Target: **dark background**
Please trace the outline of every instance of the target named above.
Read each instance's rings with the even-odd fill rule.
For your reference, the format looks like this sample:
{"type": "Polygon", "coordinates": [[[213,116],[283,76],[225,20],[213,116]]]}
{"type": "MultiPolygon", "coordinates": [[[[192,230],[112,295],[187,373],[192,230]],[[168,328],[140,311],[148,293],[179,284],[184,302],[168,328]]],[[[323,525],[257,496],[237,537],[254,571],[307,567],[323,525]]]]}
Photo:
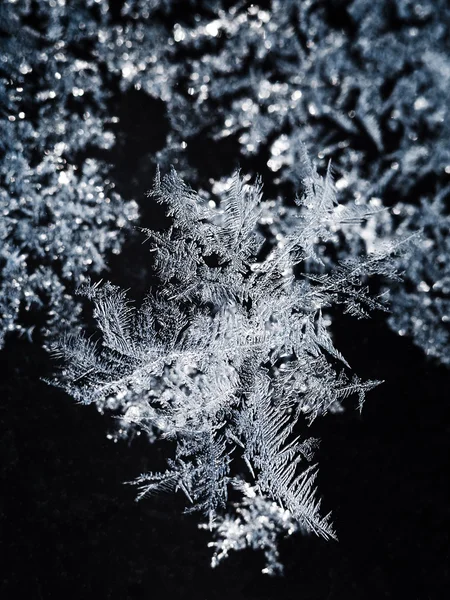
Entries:
{"type": "Polygon", "coordinates": [[[0,395],[2,470],[1,537],[3,546],[1,598],[149,598],[162,593],[171,598],[279,598],[331,599],[398,598],[433,600],[447,597],[449,503],[446,491],[448,484],[448,370],[430,365],[410,342],[391,333],[380,318],[365,322],[339,320],[335,342],[361,377],[384,378],[386,382],[370,393],[361,416],[349,402],[346,413],[324,417],[313,424],[311,433],[323,439],[317,456],[320,467],[318,486],[323,499],[323,512],[331,510],[340,542],[295,536],[280,546],[286,567],[284,579],[261,576],[262,556],[250,551],[234,554],[214,571],[209,565],[208,533],[197,529],[197,518],[182,514],[183,498],[167,496],[134,503],[135,488],[123,484],[153,466],[160,449],[139,438],[131,444],[108,441],[105,435],[112,418],[99,415],[94,407],[77,406],[70,397],[40,380],[53,369],[50,359],[40,348],[25,341],[11,341],[1,355],[2,378],[0,395]]]}
{"type": "MultiPolygon", "coordinates": [[[[255,552],[236,553],[215,570],[210,569],[209,533],[197,529],[198,518],[183,514],[183,498],[167,496],[134,503],[136,489],[123,483],[152,468],[164,450],[139,438],[130,443],[109,441],[105,435],[112,425],[112,416],[100,416],[94,407],[79,406],[61,391],[46,384],[42,378],[51,376],[55,364],[37,342],[11,338],[0,355],[2,377],[0,382],[1,472],[0,524],[3,556],[1,560],[0,598],[7,600],[24,597],[40,600],[68,598],[87,599],[119,599],[150,598],[163,594],[168,598],[193,598],[197,600],[277,598],[311,600],[406,598],[410,600],[435,600],[448,597],[448,536],[450,511],[447,492],[449,468],[449,371],[428,361],[409,339],[400,338],[388,329],[383,314],[364,322],[343,318],[334,321],[336,345],[360,377],[386,381],[369,394],[361,416],[350,400],[344,413],[319,419],[311,428],[311,434],[322,439],[317,457],[320,467],[318,486],[323,499],[323,512],[332,511],[339,542],[325,542],[319,538],[295,536],[281,545],[282,559],[286,566],[284,578],[269,578],[260,574],[264,559],[255,552]]],[[[140,202],[143,227],[153,227],[159,216],[143,194],[151,185],[155,165],[147,158],[163,146],[167,127],[163,106],[143,94],[134,91],[116,98],[120,120],[115,147],[107,158],[115,167],[115,181],[124,197],[134,197],[140,202]]],[[[121,256],[111,260],[109,278],[128,287],[141,285],[147,257],[140,241],[130,240],[121,256]]],[[[194,151],[208,159],[201,165],[204,176],[219,177],[234,159],[234,148],[218,147],[212,151],[199,140],[194,151]]]]}
{"type": "MultiPolygon", "coordinates": [[[[134,503],[136,489],[123,483],[154,467],[168,448],[149,445],[143,438],[115,443],[105,437],[113,425],[112,416],[100,416],[94,407],[77,406],[69,396],[41,380],[51,376],[55,363],[37,343],[11,338],[0,356],[2,376],[0,384],[1,454],[1,537],[3,548],[1,598],[13,599],[25,596],[38,599],[65,598],[148,598],[163,592],[168,598],[284,598],[325,599],[406,598],[417,600],[432,600],[447,597],[449,509],[447,489],[449,468],[448,369],[433,364],[408,340],[389,331],[383,313],[363,322],[348,318],[334,319],[335,342],[359,377],[386,381],[369,394],[361,416],[350,400],[344,413],[319,419],[311,426],[311,434],[322,439],[317,457],[320,468],[318,487],[323,500],[323,512],[332,511],[339,542],[296,536],[281,544],[282,559],[286,566],[284,577],[271,579],[260,574],[264,557],[251,551],[234,554],[214,571],[209,564],[212,552],[208,547],[209,533],[197,529],[198,518],[183,514],[183,498],[167,496],[134,503]]],[[[145,269],[146,251],[136,239],[110,264],[112,281],[127,284],[132,273],[137,282],[145,269]]],[[[141,190],[144,226],[151,223],[152,212],[143,193],[151,184],[141,190]]]]}

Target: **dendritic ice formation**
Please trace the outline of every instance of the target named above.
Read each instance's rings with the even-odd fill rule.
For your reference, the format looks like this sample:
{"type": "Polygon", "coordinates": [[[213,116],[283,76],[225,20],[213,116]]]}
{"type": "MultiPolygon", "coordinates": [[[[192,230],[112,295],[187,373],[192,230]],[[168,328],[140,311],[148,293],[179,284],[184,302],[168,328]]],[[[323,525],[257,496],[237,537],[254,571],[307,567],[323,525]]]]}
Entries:
{"type": "MultiPolygon", "coordinates": [[[[203,161],[193,160],[199,140],[214,147],[226,141],[239,153],[249,175],[256,160],[266,179],[283,185],[293,193],[301,181],[299,166],[304,143],[310,152],[319,150],[317,157],[323,169],[331,158],[342,202],[380,199],[388,208],[399,202],[416,207],[422,202],[431,204],[436,196],[448,196],[450,171],[448,92],[450,85],[450,63],[448,49],[450,14],[447,0],[379,0],[349,0],[344,2],[309,0],[276,0],[260,2],[217,0],[208,3],[171,0],[129,0],[117,6],[116,15],[105,9],[99,11],[98,28],[89,27],[94,59],[116,77],[121,90],[135,89],[163,101],[170,126],[166,143],[156,159],[166,170],[173,164],[181,175],[200,186],[205,184],[200,173],[203,161]]],[[[446,337],[445,320],[440,333],[434,318],[428,325],[440,337],[446,337]]],[[[223,171],[224,178],[231,177],[232,162],[223,171]]],[[[427,306],[418,322],[432,315],[427,306]]],[[[428,352],[446,361],[443,351],[428,352]]],[[[411,327],[397,327],[400,331],[412,332],[411,327]]],[[[440,312],[439,305],[430,310],[440,312]]]]}
{"type": "Polygon", "coordinates": [[[214,565],[230,552],[247,546],[265,549],[268,574],[280,571],[275,538],[301,529],[328,538],[336,536],[327,515],[321,515],[314,483],[317,468],[310,463],[317,440],[302,438],[301,423],[340,408],[340,402],[355,393],[361,407],[366,393],[379,382],[361,380],[350,372],[349,365],[332,341],[324,313],[331,305],[360,318],[370,310],[383,307],[382,298],[370,297],[366,283],[370,275],[394,276],[392,247],[370,253],[362,259],[348,259],[329,272],[305,273],[302,267],[308,261],[321,261],[316,249],[338,225],[361,217],[361,209],[350,205],[338,207],[331,175],[319,176],[305,155],[303,163],[303,194],[297,201],[297,224],[280,244],[269,245],[258,229],[263,212],[261,184],[245,185],[237,172],[219,207],[205,201],[182,181],[174,170],[162,179],[157,175],[150,197],[166,207],[171,227],[158,231],[146,230],[157,280],[140,307],[134,307],[123,290],[109,283],[84,285],[82,292],[92,300],[99,333],[98,339],[70,335],[61,341],[56,351],[62,363],[60,376],[54,381],[81,403],[96,403],[101,411],[114,407],[125,424],[132,424],[149,434],[150,439],[172,441],[173,454],[164,473],[143,473],[137,480],[140,498],[161,491],[181,490],[188,500],[188,511],[202,511],[216,535],[214,565]],[[243,499],[235,504],[227,501],[230,485],[243,499]]]}
{"type": "Polygon", "coordinates": [[[378,382],[360,382],[333,343],[329,333],[330,307],[360,317],[383,306],[384,295],[373,299],[366,289],[369,276],[394,277],[398,269],[405,279],[391,287],[391,327],[401,335],[408,335],[430,356],[449,366],[450,265],[449,228],[450,169],[448,95],[450,87],[449,31],[450,11],[447,0],[331,0],[326,3],[315,0],[128,0],[113,2],[95,0],[4,0],[0,5],[0,347],[9,332],[19,332],[45,344],[79,325],[80,307],[73,293],[76,288],[94,302],[99,340],[68,333],[58,347],[64,365],[58,382],[78,400],[115,413],[120,424],[116,437],[144,432],[152,443],[166,439],[173,451],[167,472],[144,474],[137,480],[141,496],[157,491],[181,490],[192,509],[202,511],[214,533],[215,565],[231,551],[247,547],[265,549],[268,574],[281,571],[277,537],[308,530],[327,538],[335,535],[328,516],[321,516],[315,490],[316,467],[311,463],[316,440],[303,438],[302,423],[339,408],[353,392],[363,403],[365,393],[378,382]],[[119,96],[131,90],[159,101],[167,117],[167,138],[158,153],[139,158],[177,171],[156,182],[150,198],[166,206],[171,225],[166,231],[147,231],[157,281],[140,307],[134,307],[124,291],[109,283],[91,285],[86,276],[104,273],[109,253],[120,253],[128,225],[137,219],[137,204],[118,195],[108,163],[120,123],[114,112],[119,96]],[[218,175],[209,181],[213,192],[204,198],[208,151],[230,143],[231,153],[217,152],[218,175]],[[305,155],[305,146],[315,154],[324,173],[331,158],[342,203],[339,207],[330,171],[321,179],[305,155]],[[260,182],[248,186],[258,169],[275,194],[262,201],[260,182]],[[408,258],[392,250],[422,230],[408,258]],[[249,180],[231,174],[238,160],[243,163],[249,180]],[[201,191],[197,194],[183,183],[183,178],[201,191]]]}
{"type": "MultiPolygon", "coordinates": [[[[195,151],[199,141],[207,148],[229,143],[236,161],[240,159],[250,177],[261,171],[267,183],[283,186],[280,196],[293,195],[301,181],[301,158],[303,145],[316,154],[321,169],[331,158],[342,203],[380,198],[389,207],[399,202],[417,208],[421,202],[430,204],[450,189],[448,90],[450,86],[450,63],[448,49],[450,14],[447,0],[379,0],[354,0],[322,2],[315,0],[265,0],[257,3],[246,0],[129,0],[115,3],[79,0],[75,6],[65,0],[5,0],[0,7],[2,50],[0,58],[0,82],[3,212],[9,220],[1,232],[4,250],[0,266],[4,275],[2,338],[10,330],[31,331],[25,314],[27,305],[47,305],[44,281],[31,265],[42,258],[52,243],[33,241],[34,251],[15,238],[20,214],[9,208],[28,197],[34,206],[46,196],[37,225],[45,223],[59,190],[73,198],[72,189],[82,189],[96,198],[98,214],[87,226],[90,246],[96,249],[83,257],[95,266],[104,249],[118,252],[121,246],[120,225],[136,217],[136,206],[111,195],[108,167],[98,158],[114,145],[113,128],[121,126],[110,108],[119,95],[129,90],[162,101],[168,122],[167,140],[158,153],[141,158],[166,169],[172,165],[198,189],[205,188],[206,161],[195,151]],[[112,200],[108,207],[98,193],[112,200]]],[[[84,246],[69,211],[66,222],[73,238],[58,255],[67,272],[75,273],[81,262],[69,250],[84,246]]],[[[63,309],[70,300],[67,286],[49,265],[53,294],[52,303],[58,316],[77,313],[63,309]]],[[[236,164],[233,160],[220,160],[219,177],[229,178],[236,164]]],[[[445,328],[439,334],[436,319],[432,322],[437,335],[446,337],[445,328]]],[[[95,213],[91,199],[86,212],[95,213]]],[[[44,263],[55,264],[47,253],[44,263]]],[[[410,326],[396,328],[410,333],[410,326]]],[[[75,211],[83,205],[77,199],[75,211]]]]}

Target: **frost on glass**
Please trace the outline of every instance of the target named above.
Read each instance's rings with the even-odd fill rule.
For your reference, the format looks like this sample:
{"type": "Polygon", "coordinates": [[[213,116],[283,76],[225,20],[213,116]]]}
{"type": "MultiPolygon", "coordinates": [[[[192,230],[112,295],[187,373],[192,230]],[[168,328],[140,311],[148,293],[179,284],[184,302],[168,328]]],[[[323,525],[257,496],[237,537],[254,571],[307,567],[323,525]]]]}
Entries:
{"type": "Polygon", "coordinates": [[[109,116],[106,107],[108,93],[103,86],[100,69],[87,50],[95,35],[101,11],[98,3],[86,1],[72,11],[63,1],[35,3],[19,0],[2,3],[0,25],[2,36],[2,48],[0,52],[0,241],[0,285],[1,307],[0,346],[8,332],[16,331],[31,336],[34,329],[50,338],[77,322],[80,308],[73,297],[74,290],[84,279],[87,271],[99,273],[105,269],[108,253],[120,251],[128,224],[138,216],[135,202],[125,203],[115,191],[105,164],[95,156],[114,145],[114,137],[108,125],[109,116]]]}
{"type": "MultiPolygon", "coordinates": [[[[216,534],[214,565],[232,549],[264,547],[269,574],[280,570],[276,547],[277,534],[290,534],[300,529],[327,538],[336,537],[328,515],[322,514],[315,487],[316,467],[311,461],[317,440],[304,438],[299,426],[339,407],[346,398],[356,394],[360,408],[367,392],[380,382],[360,380],[351,370],[345,358],[333,344],[325,314],[331,305],[360,318],[383,305],[383,297],[371,297],[366,280],[373,274],[393,275],[392,247],[357,260],[342,261],[333,271],[306,274],[302,266],[308,261],[321,261],[316,249],[320,240],[327,240],[331,230],[353,215],[349,205],[341,212],[330,173],[321,178],[304,155],[303,195],[297,201],[297,224],[280,244],[268,244],[259,228],[263,213],[261,181],[248,186],[236,172],[218,207],[206,202],[173,172],[161,179],[158,173],[150,198],[166,207],[171,226],[160,231],[146,230],[152,261],[159,283],[153,286],[140,306],[135,306],[124,291],[109,283],[86,284],[80,292],[92,300],[99,338],[69,335],[60,341],[56,353],[62,361],[61,373],[55,381],[81,403],[95,403],[101,411],[112,409],[122,417],[123,428],[132,425],[147,433],[151,441],[170,441],[173,452],[165,472],[144,473],[136,480],[140,498],[164,491],[180,491],[185,495],[189,511],[201,511],[216,534]],[[230,485],[243,497],[239,502],[228,501],[230,485]]],[[[362,219],[359,210],[352,216],[362,219]]]]}

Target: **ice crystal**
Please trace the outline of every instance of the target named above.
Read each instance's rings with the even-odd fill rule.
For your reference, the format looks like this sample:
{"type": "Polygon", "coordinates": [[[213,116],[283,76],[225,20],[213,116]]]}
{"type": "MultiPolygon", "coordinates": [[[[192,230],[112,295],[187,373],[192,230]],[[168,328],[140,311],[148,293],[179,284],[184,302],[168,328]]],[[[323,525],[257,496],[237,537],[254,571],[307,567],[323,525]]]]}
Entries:
{"type": "Polygon", "coordinates": [[[367,310],[381,306],[382,298],[370,298],[365,281],[370,274],[392,272],[389,256],[375,253],[365,260],[342,262],[334,272],[298,279],[294,272],[308,260],[320,260],[315,251],[316,239],[325,238],[342,219],[330,173],[321,178],[304,155],[304,193],[298,202],[297,224],[282,244],[267,248],[259,229],[262,193],[260,181],[247,186],[237,172],[219,207],[209,206],[173,172],[161,179],[158,173],[150,198],[166,206],[171,225],[163,231],[146,230],[159,283],[151,289],[141,306],[135,308],[124,291],[108,283],[83,286],[82,292],[94,302],[94,314],[101,335],[99,340],[82,336],[67,336],[56,350],[64,365],[57,382],[82,403],[95,403],[102,411],[114,406],[122,415],[124,423],[134,423],[154,439],[172,440],[175,450],[166,472],[142,474],[138,479],[139,497],[162,491],[179,490],[185,494],[191,508],[206,515],[211,527],[228,503],[228,490],[239,476],[244,497],[236,517],[218,518],[220,535],[229,542],[218,543],[217,561],[231,549],[243,547],[242,528],[248,533],[246,545],[267,547],[269,572],[276,572],[275,533],[298,528],[329,538],[335,535],[328,516],[321,516],[314,483],[316,468],[303,464],[309,461],[316,441],[304,439],[298,428],[305,417],[310,420],[337,408],[350,394],[358,394],[360,407],[366,393],[379,382],[349,377],[349,365],[334,345],[322,310],[339,304],[352,314],[364,316],[367,310]],[[257,499],[252,507],[246,499],[251,488],[257,499]],[[261,513],[259,520],[249,523],[255,509],[261,513]]]}

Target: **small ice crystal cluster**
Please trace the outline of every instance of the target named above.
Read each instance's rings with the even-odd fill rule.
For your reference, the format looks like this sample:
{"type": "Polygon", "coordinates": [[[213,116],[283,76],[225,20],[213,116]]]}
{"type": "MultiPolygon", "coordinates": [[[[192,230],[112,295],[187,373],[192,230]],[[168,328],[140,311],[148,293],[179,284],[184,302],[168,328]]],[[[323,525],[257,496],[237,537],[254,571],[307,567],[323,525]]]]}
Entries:
{"type": "Polygon", "coordinates": [[[77,50],[78,32],[82,29],[86,46],[95,32],[94,19],[84,19],[93,3],[86,2],[85,9],[70,10],[70,19],[64,2],[40,2],[35,5],[25,0],[4,2],[0,8],[2,41],[0,53],[0,242],[0,347],[8,333],[16,331],[31,337],[36,329],[47,338],[53,338],[77,322],[80,308],[74,297],[75,288],[85,279],[86,273],[100,273],[105,269],[108,254],[120,252],[128,224],[137,218],[137,206],[133,201],[124,202],[114,189],[114,184],[108,179],[108,166],[89,154],[110,148],[115,140],[107,126],[106,93],[96,61],[79,58],[77,50]]]}
{"type": "Polygon", "coordinates": [[[403,272],[403,284],[395,287],[392,293],[392,313],[388,321],[390,325],[399,335],[411,337],[415,344],[424,350],[426,355],[445,365],[450,366],[450,219],[449,208],[450,192],[438,196],[432,203],[425,202],[418,208],[404,205],[398,208],[402,216],[400,228],[402,232],[420,230],[421,234],[409,256],[399,263],[399,267],[403,272]]]}
{"type": "Polygon", "coordinates": [[[198,4],[177,19],[176,1],[162,25],[153,2],[153,12],[145,2],[126,2],[122,11],[124,19],[109,43],[101,46],[101,51],[110,48],[110,54],[104,60],[123,76],[122,86],[136,86],[165,101],[171,126],[166,146],[159,155],[160,163],[167,167],[172,163],[191,180],[196,171],[189,157],[190,144],[200,137],[218,141],[231,137],[236,140],[242,156],[265,158],[267,171],[274,179],[289,182],[295,191],[299,184],[298,157],[303,142],[312,151],[318,152],[322,168],[332,158],[343,199],[385,195],[408,201],[413,190],[431,177],[448,183],[450,124],[447,99],[450,80],[450,63],[447,43],[450,18],[450,8],[446,0],[427,0],[417,3],[406,0],[352,0],[346,3],[290,0],[273,0],[267,8],[248,2],[213,2],[204,7],[198,4]],[[116,52],[119,38],[124,51],[116,52]]]}

